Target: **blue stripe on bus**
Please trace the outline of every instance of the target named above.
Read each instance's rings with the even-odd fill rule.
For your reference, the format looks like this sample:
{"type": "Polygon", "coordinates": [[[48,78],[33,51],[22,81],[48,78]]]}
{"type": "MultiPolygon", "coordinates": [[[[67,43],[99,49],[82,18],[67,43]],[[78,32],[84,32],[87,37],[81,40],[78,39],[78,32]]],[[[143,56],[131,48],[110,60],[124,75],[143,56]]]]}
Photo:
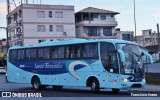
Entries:
{"type": "MultiPolygon", "coordinates": [[[[70,60],[71,61],[67,60],[57,61],[50,60],[48,61],[35,61],[19,62],[12,62],[13,65],[19,68],[28,72],[40,74],[46,75],[51,74],[49,75],[68,73],[69,69],[68,67],[70,66],[66,64],[69,62],[69,65],[72,61],[73,63],[75,61],[70,60]]],[[[73,71],[79,70],[80,69],[86,67],[86,65],[80,64],[76,64],[73,69],[73,71]]],[[[89,60],[85,61],[81,60],[80,61],[85,63],[89,65],[90,67],[90,64],[94,63],[97,60],[89,60]]],[[[75,60],[76,63],[77,60],[75,60]]]]}

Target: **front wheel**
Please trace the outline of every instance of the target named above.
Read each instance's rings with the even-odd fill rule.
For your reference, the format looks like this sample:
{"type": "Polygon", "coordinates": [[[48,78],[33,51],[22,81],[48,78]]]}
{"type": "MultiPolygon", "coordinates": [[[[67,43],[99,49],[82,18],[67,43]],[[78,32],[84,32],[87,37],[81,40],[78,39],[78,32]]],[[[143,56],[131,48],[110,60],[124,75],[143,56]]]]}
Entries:
{"type": "Polygon", "coordinates": [[[32,86],[35,90],[41,90],[45,88],[46,86],[45,85],[41,85],[41,83],[38,77],[36,77],[33,79],[32,86]]]}
{"type": "Polygon", "coordinates": [[[91,83],[91,91],[94,93],[98,93],[100,89],[99,87],[99,83],[97,79],[94,79],[91,83]]]}

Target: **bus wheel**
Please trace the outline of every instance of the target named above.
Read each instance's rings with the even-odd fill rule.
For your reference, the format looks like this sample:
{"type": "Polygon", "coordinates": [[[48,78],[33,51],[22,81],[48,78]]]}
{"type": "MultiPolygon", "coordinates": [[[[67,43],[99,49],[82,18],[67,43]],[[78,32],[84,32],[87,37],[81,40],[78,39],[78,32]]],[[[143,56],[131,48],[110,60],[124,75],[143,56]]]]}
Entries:
{"type": "Polygon", "coordinates": [[[52,85],[53,88],[57,90],[62,89],[64,87],[62,86],[58,86],[52,85]]]}
{"type": "Polygon", "coordinates": [[[94,93],[98,93],[100,89],[99,87],[99,83],[97,79],[94,79],[91,83],[91,91],[94,93]]]}
{"type": "Polygon", "coordinates": [[[35,90],[41,90],[45,88],[46,86],[45,85],[41,85],[41,83],[38,77],[36,77],[33,79],[32,86],[35,90]]]}
{"type": "Polygon", "coordinates": [[[117,94],[118,92],[119,94],[120,89],[112,89],[113,93],[117,94]]]}

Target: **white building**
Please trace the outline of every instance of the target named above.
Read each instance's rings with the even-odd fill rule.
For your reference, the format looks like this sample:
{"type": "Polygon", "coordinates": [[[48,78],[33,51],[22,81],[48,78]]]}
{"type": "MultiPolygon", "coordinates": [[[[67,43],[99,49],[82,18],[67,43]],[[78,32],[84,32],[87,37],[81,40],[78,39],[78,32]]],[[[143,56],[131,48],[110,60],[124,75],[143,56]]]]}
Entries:
{"type": "Polygon", "coordinates": [[[52,41],[58,39],[66,39],[75,38],[75,23],[74,10],[74,6],[58,5],[48,5],[30,4],[23,4],[17,7],[7,15],[8,25],[9,42],[10,46],[17,45],[33,45],[43,41],[52,41]]]}
{"type": "Polygon", "coordinates": [[[118,29],[117,27],[116,31],[118,38],[118,39],[123,40],[130,41],[134,41],[134,32],[132,31],[120,31],[119,27],[118,29]]]}
{"type": "Polygon", "coordinates": [[[111,11],[97,8],[90,7],[86,8],[76,13],[75,12],[76,29],[76,36],[79,38],[115,38],[116,40],[117,36],[115,36],[115,27],[117,26],[117,22],[115,18],[115,15],[120,14],[117,12],[111,11]]]}
{"type": "Polygon", "coordinates": [[[152,29],[148,29],[150,30],[142,30],[143,38],[145,48],[147,46],[153,45],[157,45],[158,43],[158,34],[154,32],[153,34],[152,29]]]}

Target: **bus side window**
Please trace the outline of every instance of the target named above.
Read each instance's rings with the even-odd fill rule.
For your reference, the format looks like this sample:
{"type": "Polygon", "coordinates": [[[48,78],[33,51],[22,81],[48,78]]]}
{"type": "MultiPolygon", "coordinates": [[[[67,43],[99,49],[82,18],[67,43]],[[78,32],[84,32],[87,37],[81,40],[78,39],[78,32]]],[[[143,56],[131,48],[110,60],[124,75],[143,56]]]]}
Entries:
{"type": "Polygon", "coordinates": [[[26,60],[33,60],[37,59],[37,50],[35,49],[26,49],[26,60]]]}
{"type": "Polygon", "coordinates": [[[17,59],[17,50],[10,50],[9,53],[9,61],[11,62],[15,62],[17,59]]]}
{"type": "Polygon", "coordinates": [[[84,58],[88,58],[89,56],[89,45],[85,44],[83,44],[82,47],[82,57],[84,58]]]}
{"type": "Polygon", "coordinates": [[[18,50],[18,61],[23,61],[24,59],[24,50],[18,50]]]}
{"type": "Polygon", "coordinates": [[[43,54],[43,58],[46,59],[50,59],[50,48],[44,48],[43,52],[44,50],[43,54]]]}
{"type": "Polygon", "coordinates": [[[70,45],[71,57],[72,58],[80,58],[80,52],[81,54],[80,49],[80,45],[72,45],[71,47],[70,45]]]}
{"type": "Polygon", "coordinates": [[[53,59],[57,59],[58,58],[57,51],[57,47],[52,47],[51,50],[51,58],[53,59]]]}
{"type": "Polygon", "coordinates": [[[97,44],[93,43],[94,44],[90,44],[89,48],[90,46],[90,57],[98,57],[98,48],[97,44]]]}
{"type": "Polygon", "coordinates": [[[57,54],[59,59],[64,59],[65,52],[64,51],[64,47],[59,47],[57,48],[58,50],[57,54]]]}
{"type": "Polygon", "coordinates": [[[38,51],[38,59],[43,59],[43,48],[39,48],[38,51]]]}

